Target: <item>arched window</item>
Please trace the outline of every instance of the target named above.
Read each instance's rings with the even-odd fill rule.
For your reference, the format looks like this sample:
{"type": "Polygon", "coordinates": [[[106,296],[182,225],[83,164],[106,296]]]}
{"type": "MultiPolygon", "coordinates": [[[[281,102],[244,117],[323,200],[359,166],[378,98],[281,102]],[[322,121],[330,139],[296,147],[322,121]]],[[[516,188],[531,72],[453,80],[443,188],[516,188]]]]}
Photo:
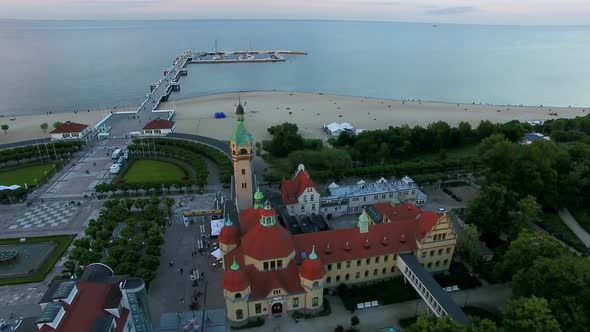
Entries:
{"type": "Polygon", "coordinates": [[[336,278],[336,282],[339,282],[340,280],[340,275],[337,275],[336,278]]]}
{"type": "Polygon", "coordinates": [[[378,273],[378,269],[374,269],[373,274],[375,277],[378,273]]]}
{"type": "Polygon", "coordinates": [[[369,273],[369,272],[367,269],[364,274],[365,277],[368,277],[369,273]]]}
{"type": "Polygon", "coordinates": [[[248,153],[247,149],[242,148],[240,151],[240,154],[247,154],[248,153]]]}
{"type": "Polygon", "coordinates": [[[395,266],[392,266],[391,269],[391,273],[395,272],[395,266]]]}
{"type": "Polygon", "coordinates": [[[241,299],[241,293],[236,293],[235,295],[235,299],[241,299]]]}
{"type": "Polygon", "coordinates": [[[326,281],[327,283],[331,283],[331,277],[327,277],[326,281]]]}
{"type": "Polygon", "coordinates": [[[432,262],[430,262],[427,264],[427,268],[431,268],[432,266],[432,262]]]}
{"type": "Polygon", "coordinates": [[[347,274],[345,276],[345,280],[349,280],[350,276],[351,275],[347,274]]]}
{"type": "Polygon", "coordinates": [[[387,270],[388,269],[384,268],[382,270],[382,274],[385,274],[387,270]]]}
{"type": "Polygon", "coordinates": [[[242,320],[243,318],[243,311],[242,309],[238,309],[237,311],[236,309],[236,319],[238,320],[242,320]]]}
{"type": "Polygon", "coordinates": [[[312,286],[313,288],[317,288],[319,286],[319,282],[318,281],[314,281],[312,286]]]}

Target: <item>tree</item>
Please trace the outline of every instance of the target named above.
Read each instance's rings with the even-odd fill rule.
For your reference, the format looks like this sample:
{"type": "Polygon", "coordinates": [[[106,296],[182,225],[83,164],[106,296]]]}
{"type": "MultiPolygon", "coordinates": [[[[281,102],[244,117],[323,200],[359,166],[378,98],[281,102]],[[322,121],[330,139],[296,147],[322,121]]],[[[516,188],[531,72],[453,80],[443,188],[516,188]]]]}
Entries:
{"type": "Polygon", "coordinates": [[[7,133],[7,129],[8,131],[9,127],[7,124],[3,124],[0,128],[5,132],[5,136],[7,133]]]}
{"type": "Polygon", "coordinates": [[[408,332],[465,332],[465,327],[453,320],[449,316],[445,316],[441,318],[438,318],[434,316],[419,316],[416,322],[405,330],[408,332]]]}
{"type": "Polygon", "coordinates": [[[477,132],[478,138],[481,140],[490,136],[494,133],[495,133],[497,129],[496,125],[487,120],[483,121],[481,121],[476,130],[477,132]]]}
{"type": "Polygon", "coordinates": [[[263,141],[263,148],[273,156],[278,157],[286,157],[290,152],[304,148],[304,139],[298,132],[298,128],[296,124],[286,122],[282,124],[273,126],[268,128],[268,132],[272,135],[272,139],[269,141],[263,141]]]}
{"type": "Polygon", "coordinates": [[[358,317],[356,316],[352,316],[351,319],[351,327],[354,327],[360,324],[360,321],[358,317]]]}
{"type": "Polygon", "coordinates": [[[560,326],[553,316],[546,300],[542,298],[533,297],[529,298],[521,298],[511,301],[508,305],[504,313],[502,324],[504,331],[509,332],[534,331],[545,331],[543,332],[561,331],[560,326]]]}
{"type": "Polygon", "coordinates": [[[480,253],[480,234],[476,226],[472,224],[467,224],[464,228],[462,233],[459,237],[456,250],[458,255],[466,262],[472,266],[473,266],[479,261],[480,253]]]}
{"type": "Polygon", "coordinates": [[[467,332],[497,332],[498,328],[494,322],[490,320],[486,319],[480,319],[472,317],[471,317],[469,323],[467,327],[467,332]]]}
{"type": "Polygon", "coordinates": [[[168,197],[164,199],[164,204],[166,208],[167,213],[170,214],[172,211],[172,207],[173,207],[175,202],[174,198],[173,198],[168,197]]]}
{"type": "Polygon", "coordinates": [[[57,121],[52,124],[52,125],[54,129],[56,129],[62,126],[63,124],[62,122],[58,121],[57,121]]]}
{"type": "Polygon", "coordinates": [[[131,209],[133,206],[135,202],[133,199],[126,199],[125,198],[124,203],[127,208],[128,212],[129,215],[131,213],[131,209]]]}
{"type": "Polygon", "coordinates": [[[147,199],[137,199],[135,203],[136,207],[138,207],[143,213],[145,208],[149,202],[149,200],[147,199]]]}
{"type": "Polygon", "coordinates": [[[533,224],[538,222],[541,220],[543,213],[541,206],[537,202],[536,198],[528,194],[526,197],[518,201],[517,205],[519,209],[518,215],[516,219],[515,228],[515,232],[516,236],[521,230],[528,228],[529,224],[533,224]]]}
{"type": "Polygon", "coordinates": [[[334,330],[334,332],[344,332],[344,327],[342,325],[338,325],[334,330]]]}
{"type": "Polygon", "coordinates": [[[48,124],[45,122],[41,124],[40,127],[44,133],[45,133],[48,128],[48,124]]]}
{"type": "Polygon", "coordinates": [[[505,278],[514,275],[518,272],[528,270],[539,257],[553,258],[561,256],[568,252],[557,242],[541,232],[534,232],[524,231],[519,233],[517,238],[511,242],[501,262],[496,265],[497,273],[505,278]]]}
{"type": "Polygon", "coordinates": [[[467,222],[475,224],[482,234],[482,237],[489,243],[497,240],[501,232],[507,230],[510,225],[509,210],[510,209],[509,196],[506,187],[498,184],[493,184],[484,187],[479,194],[476,199],[469,203],[467,211],[467,222]]]}

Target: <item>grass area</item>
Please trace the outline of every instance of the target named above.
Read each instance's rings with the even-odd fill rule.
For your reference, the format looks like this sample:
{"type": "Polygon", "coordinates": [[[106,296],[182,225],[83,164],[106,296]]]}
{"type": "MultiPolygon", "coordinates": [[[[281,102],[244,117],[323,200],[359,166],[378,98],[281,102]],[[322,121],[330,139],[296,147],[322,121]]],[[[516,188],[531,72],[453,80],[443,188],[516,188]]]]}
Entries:
{"type": "Polygon", "coordinates": [[[581,227],[585,230],[590,233],[590,210],[586,209],[570,209],[570,211],[573,216],[581,227]]]}
{"type": "Polygon", "coordinates": [[[174,163],[157,160],[134,160],[122,177],[125,183],[162,183],[179,182],[185,180],[187,176],[187,174],[184,169],[174,163]]]}
{"type": "MultiPolygon", "coordinates": [[[[54,242],[57,246],[39,269],[34,273],[25,277],[20,277],[0,279],[0,285],[24,284],[26,283],[41,282],[61,257],[67,248],[75,237],[75,235],[59,235],[57,236],[36,237],[28,238],[27,239],[26,243],[31,243],[54,242]]],[[[20,238],[16,238],[12,239],[0,239],[0,245],[11,245],[20,243],[20,238]]]]}
{"type": "Polygon", "coordinates": [[[7,185],[7,186],[15,184],[22,186],[26,183],[30,186],[34,185],[36,178],[38,183],[42,183],[46,176],[52,172],[54,168],[53,163],[46,163],[42,164],[32,165],[10,169],[4,170],[0,170],[0,185],[7,185]]]}
{"type": "Polygon", "coordinates": [[[583,243],[565,223],[560,218],[557,213],[553,212],[545,212],[543,216],[543,220],[539,225],[560,240],[572,247],[578,251],[582,252],[586,252],[587,250],[586,246],[583,243]]]}
{"type": "Polygon", "coordinates": [[[380,305],[385,305],[413,300],[419,298],[418,294],[411,285],[404,283],[403,277],[397,277],[392,279],[380,281],[375,283],[363,285],[355,285],[349,286],[342,284],[337,287],[337,294],[341,299],[346,309],[352,312],[357,309],[357,304],[377,300],[380,305]]]}

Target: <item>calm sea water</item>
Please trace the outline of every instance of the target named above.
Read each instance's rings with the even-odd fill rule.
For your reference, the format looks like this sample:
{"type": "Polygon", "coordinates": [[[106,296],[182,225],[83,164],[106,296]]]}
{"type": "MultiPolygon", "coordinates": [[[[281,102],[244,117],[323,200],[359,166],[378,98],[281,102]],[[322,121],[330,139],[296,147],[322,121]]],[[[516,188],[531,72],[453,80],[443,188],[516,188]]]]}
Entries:
{"type": "Polygon", "coordinates": [[[249,49],[295,49],[308,51],[310,55],[293,57],[285,63],[264,64],[190,65],[189,76],[181,81],[182,91],[174,95],[174,99],[238,90],[282,90],[391,98],[413,98],[438,101],[567,106],[590,106],[590,27],[536,27],[448,25],[397,23],[299,21],[121,21],[114,22],[76,21],[0,21],[0,114],[29,114],[139,105],[148,91],[150,82],[157,81],[175,56],[185,50],[212,50],[216,39],[220,50],[249,49]]]}

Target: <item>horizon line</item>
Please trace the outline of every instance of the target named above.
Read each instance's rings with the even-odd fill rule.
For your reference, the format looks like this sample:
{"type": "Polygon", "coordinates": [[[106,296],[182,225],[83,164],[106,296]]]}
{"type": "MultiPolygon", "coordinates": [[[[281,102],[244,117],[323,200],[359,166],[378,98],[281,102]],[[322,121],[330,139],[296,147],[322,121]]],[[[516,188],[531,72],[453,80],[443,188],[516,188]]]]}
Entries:
{"type": "Polygon", "coordinates": [[[510,24],[492,23],[453,23],[429,21],[397,21],[356,19],[315,19],[293,18],[205,18],[133,18],[123,19],[119,18],[105,19],[37,19],[15,18],[0,18],[0,22],[6,22],[10,21],[15,22],[151,22],[174,21],[302,21],[325,22],[339,22],[362,23],[387,23],[410,24],[448,25],[481,26],[503,26],[526,27],[590,27],[590,24],[518,24],[514,23],[510,24]]]}

